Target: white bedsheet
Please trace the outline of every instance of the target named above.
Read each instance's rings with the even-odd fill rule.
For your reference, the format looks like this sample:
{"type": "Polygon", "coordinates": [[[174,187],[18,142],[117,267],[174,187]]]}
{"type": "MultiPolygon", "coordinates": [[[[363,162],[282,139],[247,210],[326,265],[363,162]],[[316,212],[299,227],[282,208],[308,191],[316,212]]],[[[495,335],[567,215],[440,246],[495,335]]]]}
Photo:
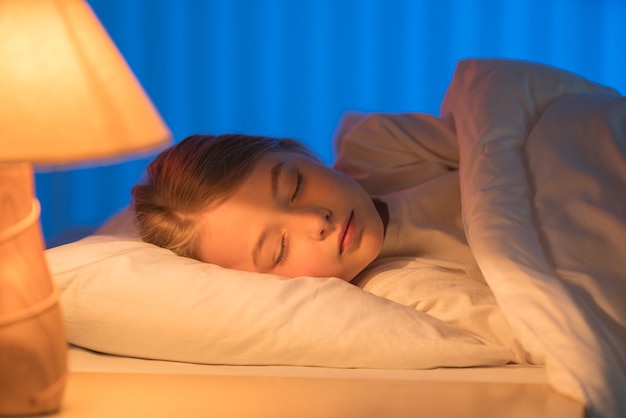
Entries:
{"type": "Polygon", "coordinates": [[[357,369],[294,366],[280,366],[212,365],[133,358],[99,353],[71,345],[68,352],[68,361],[70,372],[120,373],[192,374],[238,376],[314,377],[335,378],[380,379],[419,380],[466,382],[522,383],[533,384],[547,384],[544,368],[540,366],[524,365],[512,365],[492,367],[462,368],[441,368],[424,370],[392,369],[357,369]]]}

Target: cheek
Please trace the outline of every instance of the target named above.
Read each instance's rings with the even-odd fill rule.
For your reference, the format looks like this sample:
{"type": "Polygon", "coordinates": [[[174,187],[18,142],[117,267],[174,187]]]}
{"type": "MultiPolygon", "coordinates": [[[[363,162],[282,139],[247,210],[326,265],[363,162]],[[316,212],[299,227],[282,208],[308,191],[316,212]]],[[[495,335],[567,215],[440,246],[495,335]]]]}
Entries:
{"type": "Polygon", "coordinates": [[[286,263],[275,270],[276,274],[292,278],[301,276],[322,277],[332,277],[338,274],[341,266],[338,263],[338,258],[332,254],[330,246],[326,247],[315,245],[309,245],[303,242],[290,244],[289,255],[286,263]]]}

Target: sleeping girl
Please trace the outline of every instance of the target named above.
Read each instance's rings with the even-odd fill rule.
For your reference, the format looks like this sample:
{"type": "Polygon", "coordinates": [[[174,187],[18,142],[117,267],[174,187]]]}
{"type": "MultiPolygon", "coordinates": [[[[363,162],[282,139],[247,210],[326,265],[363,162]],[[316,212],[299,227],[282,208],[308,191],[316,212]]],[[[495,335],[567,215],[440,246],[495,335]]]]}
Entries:
{"type": "Polygon", "coordinates": [[[307,276],[338,277],[350,282],[376,259],[395,257],[414,257],[435,269],[480,279],[481,275],[466,242],[461,221],[457,147],[454,132],[442,120],[425,114],[378,114],[362,117],[354,114],[347,119],[344,131],[338,138],[338,157],[332,169],[322,163],[307,149],[295,140],[245,135],[193,135],[161,153],[149,167],[146,182],[133,188],[136,217],[144,240],[172,250],[180,255],[238,270],[269,273],[289,277],[307,276]],[[417,138],[408,132],[421,132],[417,138]]]}

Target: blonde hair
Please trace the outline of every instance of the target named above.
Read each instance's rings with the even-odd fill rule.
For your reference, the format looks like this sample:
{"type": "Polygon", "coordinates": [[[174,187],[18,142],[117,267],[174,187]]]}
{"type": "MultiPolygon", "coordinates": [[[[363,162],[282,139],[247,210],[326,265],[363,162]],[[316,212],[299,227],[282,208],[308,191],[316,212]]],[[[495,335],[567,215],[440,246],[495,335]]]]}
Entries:
{"type": "Polygon", "coordinates": [[[132,193],[136,222],[143,240],[171,250],[181,256],[197,258],[198,243],[199,215],[208,208],[229,197],[247,176],[258,159],[267,152],[286,151],[296,152],[315,158],[311,151],[302,144],[292,139],[235,134],[217,135],[193,135],[165,150],[148,166],[145,181],[133,187],[132,193]]]}

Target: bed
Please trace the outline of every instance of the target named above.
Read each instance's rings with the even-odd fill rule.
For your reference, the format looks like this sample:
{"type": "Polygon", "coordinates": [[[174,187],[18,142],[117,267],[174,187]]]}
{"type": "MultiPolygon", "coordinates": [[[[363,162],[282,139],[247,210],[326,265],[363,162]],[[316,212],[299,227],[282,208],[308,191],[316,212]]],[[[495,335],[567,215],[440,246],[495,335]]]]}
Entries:
{"type": "MultiPolygon", "coordinates": [[[[133,416],[167,416],[175,407],[186,408],[185,416],[216,414],[235,416],[407,416],[421,412],[433,416],[557,416],[626,417],[626,273],[621,269],[626,252],[626,101],[617,91],[562,70],[534,63],[496,59],[460,60],[442,103],[440,116],[458,137],[464,228],[487,285],[458,293],[458,286],[425,286],[409,275],[384,272],[354,285],[334,278],[291,278],[236,272],[184,258],[139,240],[129,211],[123,211],[90,237],[45,251],[53,277],[62,292],[61,299],[70,345],[70,376],[63,416],[97,416],[123,407],[104,399],[146,399],[135,403],[133,416]]],[[[339,126],[340,136],[350,131],[339,126]]]]}

